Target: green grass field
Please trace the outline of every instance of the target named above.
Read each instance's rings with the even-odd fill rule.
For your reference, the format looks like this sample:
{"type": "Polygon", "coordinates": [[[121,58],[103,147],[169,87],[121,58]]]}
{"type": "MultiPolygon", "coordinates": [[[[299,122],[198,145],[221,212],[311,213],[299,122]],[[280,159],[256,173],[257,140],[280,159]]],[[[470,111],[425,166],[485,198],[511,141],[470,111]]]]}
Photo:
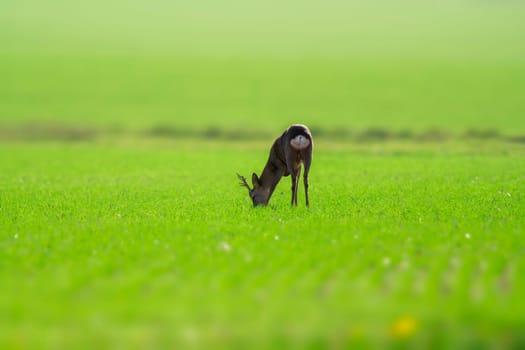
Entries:
{"type": "Polygon", "coordinates": [[[93,1],[85,4],[62,1],[5,0],[0,5],[0,349],[179,348],[435,348],[516,349],[525,347],[525,196],[525,21],[525,6],[516,1],[370,2],[363,3],[342,1],[242,2],[93,1]],[[263,169],[271,143],[290,123],[308,123],[316,139],[310,179],[311,208],[304,208],[304,191],[300,187],[298,208],[290,208],[290,179],[284,177],[266,208],[253,208],[245,189],[239,187],[236,172],[248,176],[263,169]]]}
{"type": "Polygon", "coordinates": [[[64,347],[129,344],[139,347],[163,347],[173,343],[186,346],[334,347],[355,344],[378,346],[391,343],[431,346],[523,345],[525,283],[522,277],[524,266],[522,235],[525,228],[523,195],[525,166],[523,152],[514,154],[440,153],[387,151],[375,153],[323,150],[320,143],[311,176],[312,208],[289,208],[289,181],[281,182],[269,207],[252,209],[246,192],[237,186],[234,171],[248,172],[259,167],[267,152],[226,146],[191,150],[179,148],[109,148],[80,145],[71,147],[15,145],[2,148],[2,267],[1,326],[3,343],[15,347],[35,346],[64,347]]]}

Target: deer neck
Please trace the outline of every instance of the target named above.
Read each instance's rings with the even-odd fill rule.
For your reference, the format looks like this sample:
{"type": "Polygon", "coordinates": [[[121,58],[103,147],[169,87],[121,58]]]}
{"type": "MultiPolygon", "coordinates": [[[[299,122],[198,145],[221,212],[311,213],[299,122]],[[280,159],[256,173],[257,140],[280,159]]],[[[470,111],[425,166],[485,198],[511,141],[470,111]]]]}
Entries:
{"type": "Polygon", "coordinates": [[[260,177],[261,184],[267,194],[267,202],[268,202],[282,176],[282,171],[281,171],[269,162],[268,162],[265,167],[260,177]]]}

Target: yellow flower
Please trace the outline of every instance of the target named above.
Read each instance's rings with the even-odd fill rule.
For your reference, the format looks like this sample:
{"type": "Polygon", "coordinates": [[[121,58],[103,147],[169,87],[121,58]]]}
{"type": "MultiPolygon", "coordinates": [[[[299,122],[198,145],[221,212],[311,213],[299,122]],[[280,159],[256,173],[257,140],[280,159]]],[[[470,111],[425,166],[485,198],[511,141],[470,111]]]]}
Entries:
{"type": "Polygon", "coordinates": [[[413,335],[417,328],[417,322],[415,318],[411,316],[406,315],[400,317],[395,320],[392,326],[391,331],[392,335],[396,338],[407,338],[413,335]]]}

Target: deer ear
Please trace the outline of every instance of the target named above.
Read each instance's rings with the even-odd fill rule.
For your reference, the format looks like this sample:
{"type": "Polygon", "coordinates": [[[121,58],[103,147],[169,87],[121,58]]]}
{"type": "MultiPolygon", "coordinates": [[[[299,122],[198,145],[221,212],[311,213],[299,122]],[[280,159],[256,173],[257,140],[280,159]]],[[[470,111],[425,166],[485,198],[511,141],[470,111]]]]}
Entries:
{"type": "Polygon", "coordinates": [[[252,175],[252,182],[254,189],[260,186],[261,185],[260,181],[258,177],[254,172],[252,175]]]}

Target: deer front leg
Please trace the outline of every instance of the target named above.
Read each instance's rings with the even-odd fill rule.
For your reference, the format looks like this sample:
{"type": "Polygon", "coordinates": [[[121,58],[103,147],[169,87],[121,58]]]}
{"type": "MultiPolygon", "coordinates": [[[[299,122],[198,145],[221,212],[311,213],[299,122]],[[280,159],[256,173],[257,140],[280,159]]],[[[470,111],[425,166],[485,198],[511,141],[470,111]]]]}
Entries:
{"type": "Polygon", "coordinates": [[[297,206],[297,197],[299,180],[301,172],[301,168],[299,166],[297,169],[293,169],[292,174],[291,172],[292,184],[292,199],[291,204],[293,207],[293,205],[297,206]]]}
{"type": "Polygon", "coordinates": [[[297,172],[296,174],[295,172],[291,174],[292,184],[292,192],[291,205],[297,205],[296,194],[297,196],[297,187],[298,179],[297,172]]]}
{"type": "Polygon", "coordinates": [[[297,156],[295,153],[289,152],[286,156],[286,163],[287,169],[291,176],[292,184],[292,194],[291,205],[297,205],[297,196],[298,174],[298,169],[300,165],[301,164],[297,164],[297,156]]]}

